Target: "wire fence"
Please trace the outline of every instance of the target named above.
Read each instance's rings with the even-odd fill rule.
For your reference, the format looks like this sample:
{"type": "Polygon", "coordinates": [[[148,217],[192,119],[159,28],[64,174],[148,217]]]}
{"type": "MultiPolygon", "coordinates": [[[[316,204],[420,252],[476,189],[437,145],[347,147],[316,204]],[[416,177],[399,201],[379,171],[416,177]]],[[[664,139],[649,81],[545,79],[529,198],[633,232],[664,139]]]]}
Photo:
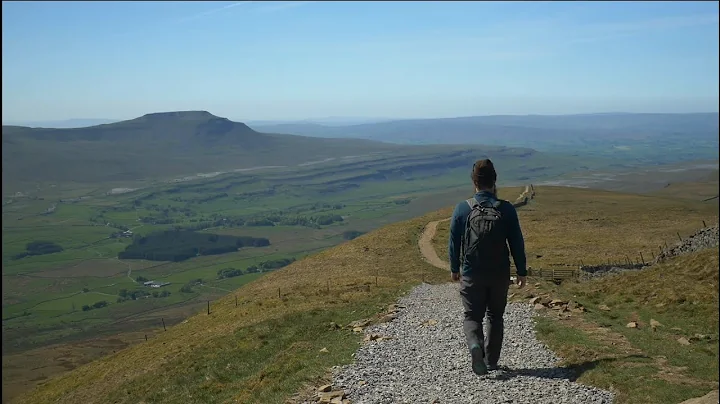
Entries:
{"type": "MultiPolygon", "coordinates": [[[[608,258],[606,262],[596,263],[588,265],[584,263],[582,259],[578,262],[573,264],[564,264],[546,267],[547,268],[528,268],[528,277],[535,277],[550,280],[561,281],[567,279],[575,279],[579,278],[584,274],[590,274],[606,272],[613,269],[636,270],[650,265],[656,262],[658,258],[671,255],[673,248],[680,246],[689,238],[698,233],[697,231],[690,236],[683,238],[680,232],[675,232],[677,237],[677,241],[672,240],[670,245],[666,239],[656,250],[654,249],[647,251],[639,251],[633,256],[627,254],[617,255],[611,258],[608,258]]],[[[702,229],[708,228],[706,221],[702,220],[702,229]]],[[[516,275],[516,271],[514,268],[511,275],[516,275]]]]}
{"type": "MultiPolygon", "coordinates": [[[[372,288],[379,289],[398,286],[396,281],[390,282],[386,282],[378,269],[375,274],[370,276],[365,277],[364,281],[360,278],[355,278],[355,284],[339,283],[334,283],[328,279],[323,282],[319,282],[317,292],[329,295],[334,292],[338,293],[359,292],[370,292],[372,288]]],[[[139,338],[125,338],[124,340],[130,343],[137,343],[150,340],[157,337],[168,330],[173,324],[166,323],[165,318],[161,316],[157,322],[158,328],[154,331],[149,331],[139,338]]],[[[270,294],[266,296],[269,299],[274,299],[286,302],[288,298],[295,297],[302,298],[307,296],[307,290],[302,293],[293,288],[283,288],[279,287],[270,294]]],[[[216,312],[217,308],[215,304],[218,300],[209,300],[193,303],[203,310],[195,314],[203,314],[209,316],[216,312]]],[[[234,306],[230,307],[237,309],[241,309],[243,305],[249,303],[236,291],[232,293],[234,296],[234,306]]],[[[418,279],[424,283],[432,277],[429,270],[428,273],[420,275],[418,279]]],[[[225,302],[222,309],[227,309],[227,305],[225,302]]],[[[227,295],[222,298],[226,299],[227,295]]]]}

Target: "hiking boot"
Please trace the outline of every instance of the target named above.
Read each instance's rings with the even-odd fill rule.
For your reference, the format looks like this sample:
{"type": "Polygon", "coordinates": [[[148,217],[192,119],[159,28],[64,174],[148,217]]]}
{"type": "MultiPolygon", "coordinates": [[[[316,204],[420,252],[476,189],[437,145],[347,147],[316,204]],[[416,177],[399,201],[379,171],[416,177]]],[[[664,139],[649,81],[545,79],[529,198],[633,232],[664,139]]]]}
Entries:
{"type": "Polygon", "coordinates": [[[497,364],[488,364],[487,366],[487,370],[490,371],[496,371],[501,370],[500,366],[497,364]]]}
{"type": "Polygon", "coordinates": [[[484,360],[484,354],[482,348],[476,344],[472,346],[470,351],[471,355],[472,371],[477,375],[483,375],[487,374],[488,370],[486,364],[484,360]]]}

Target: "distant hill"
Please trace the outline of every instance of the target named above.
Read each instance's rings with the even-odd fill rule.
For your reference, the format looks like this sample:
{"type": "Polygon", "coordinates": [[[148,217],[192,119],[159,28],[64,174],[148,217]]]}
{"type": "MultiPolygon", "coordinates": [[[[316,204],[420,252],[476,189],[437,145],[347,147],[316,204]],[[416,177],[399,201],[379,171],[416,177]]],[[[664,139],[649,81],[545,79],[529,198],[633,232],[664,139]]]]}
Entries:
{"type": "Polygon", "coordinates": [[[333,126],[314,123],[292,123],[276,125],[254,125],[255,130],[288,133],[307,136],[369,139],[401,144],[476,144],[499,145],[514,147],[529,147],[541,151],[616,154],[619,149],[625,151],[624,155],[646,158],[646,162],[653,160],[670,162],[669,158],[716,158],[718,139],[718,113],[659,114],[649,113],[605,113],[600,114],[566,115],[547,116],[541,115],[507,115],[428,119],[403,120],[342,126],[333,126]],[[648,145],[654,150],[648,150],[648,145]],[[667,155],[672,150],[673,155],[667,155]]]}
{"type": "Polygon", "coordinates": [[[268,131],[278,131],[309,136],[332,137],[352,137],[368,139],[381,138],[386,141],[401,143],[438,143],[466,144],[472,142],[494,140],[538,140],[542,141],[565,140],[579,136],[589,138],[600,136],[609,139],[625,139],[668,135],[680,132],[694,132],[707,135],[718,130],[718,113],[659,114],[608,113],[604,114],[561,115],[506,115],[427,119],[399,120],[340,126],[331,126],[316,122],[308,123],[290,123],[271,125],[254,125],[255,130],[268,131]]]}
{"type": "Polygon", "coordinates": [[[3,181],[80,182],[132,180],[209,172],[213,170],[246,168],[269,165],[294,165],[313,160],[349,155],[398,150],[403,147],[368,140],[324,139],[290,135],[259,133],[242,123],[215,116],[205,111],[184,111],[147,114],[135,119],[83,128],[63,129],[32,128],[19,126],[2,126],[3,181]]]}
{"type": "Polygon", "coordinates": [[[285,125],[290,124],[317,124],[327,126],[343,126],[365,124],[394,121],[393,119],[387,118],[373,118],[351,117],[328,117],[324,118],[314,118],[298,120],[254,120],[245,122],[252,127],[259,126],[285,125]]]}
{"type": "Polygon", "coordinates": [[[108,119],[67,119],[69,120],[46,121],[15,122],[4,122],[3,126],[23,126],[37,128],[79,128],[111,123],[118,122],[118,120],[108,119]]]}

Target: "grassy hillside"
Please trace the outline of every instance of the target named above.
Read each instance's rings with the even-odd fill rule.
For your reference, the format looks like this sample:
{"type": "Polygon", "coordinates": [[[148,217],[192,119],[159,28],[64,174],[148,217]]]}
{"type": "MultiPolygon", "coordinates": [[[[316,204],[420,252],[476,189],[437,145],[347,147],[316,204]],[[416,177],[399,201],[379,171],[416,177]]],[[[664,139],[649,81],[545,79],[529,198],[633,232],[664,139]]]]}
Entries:
{"type": "Polygon", "coordinates": [[[581,283],[569,282],[558,287],[549,288],[553,297],[576,301],[589,311],[582,317],[559,319],[547,318],[539,322],[538,331],[541,338],[564,358],[564,364],[581,369],[580,381],[605,388],[616,388],[619,403],[663,403],[674,404],[690,398],[704,395],[718,386],[718,315],[718,247],[675,258],[669,261],[638,272],[623,274],[581,283]],[[626,327],[631,322],[637,322],[637,328],[626,327]]]}
{"type": "MultiPolygon", "coordinates": [[[[649,262],[662,244],[677,242],[677,232],[684,238],[701,228],[704,220],[708,224],[717,220],[718,213],[717,202],[660,197],[649,195],[627,194],[608,191],[553,187],[536,187],[536,199],[519,211],[522,227],[526,242],[528,265],[537,268],[544,268],[570,266],[574,268],[581,264],[594,265],[610,262],[624,262],[627,256],[633,261],[641,260],[640,253],[649,262]]],[[[450,222],[443,222],[438,225],[436,249],[440,257],[447,260],[447,238],[450,222]]],[[[512,199],[515,194],[502,192],[501,197],[512,199]]]]}
{"type": "MultiPolygon", "coordinates": [[[[306,383],[316,382],[330,366],[349,362],[360,338],[347,329],[336,329],[331,323],[342,325],[378,314],[404,291],[422,281],[445,282],[448,275],[431,267],[421,259],[417,250],[417,238],[426,222],[448,217],[451,207],[425,216],[391,225],[292,264],[242,287],[232,294],[212,303],[211,314],[201,313],[143,343],[77,369],[44,384],[18,402],[136,402],[141,399],[157,402],[222,402],[230,400],[253,403],[276,403],[298,391],[306,383]]],[[[583,260],[587,263],[650,249],[674,237],[675,230],[687,234],[703,220],[717,220],[717,209],[712,205],[645,196],[556,187],[537,187],[536,200],[518,211],[526,234],[531,265],[539,267],[583,260]]],[[[705,387],[699,385],[683,390],[674,396],[689,397],[705,387]]],[[[592,308],[594,298],[589,295],[582,303],[592,308]]],[[[613,327],[621,327],[625,319],[618,315],[613,327]]],[[[514,195],[517,190],[503,189],[502,195],[514,195]]],[[[687,332],[700,332],[705,329],[687,327],[687,332]]],[[[593,382],[593,372],[587,371],[584,377],[593,382]]],[[[579,293],[570,289],[551,293],[579,293]]]]}
{"type": "Polygon", "coordinates": [[[673,182],[669,182],[664,188],[653,193],[655,195],[661,196],[687,199],[691,199],[709,202],[715,198],[713,203],[717,203],[717,198],[720,191],[719,171],[715,170],[703,178],[700,178],[696,181],[673,182]]]}

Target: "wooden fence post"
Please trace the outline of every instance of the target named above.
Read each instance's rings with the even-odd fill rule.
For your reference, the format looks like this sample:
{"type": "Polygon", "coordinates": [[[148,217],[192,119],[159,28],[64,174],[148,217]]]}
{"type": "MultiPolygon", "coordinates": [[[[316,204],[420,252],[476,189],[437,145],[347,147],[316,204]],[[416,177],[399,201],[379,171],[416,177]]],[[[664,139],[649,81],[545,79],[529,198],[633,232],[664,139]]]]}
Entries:
{"type": "Polygon", "coordinates": [[[145,341],[147,341],[148,340],[147,335],[146,333],[145,335],[145,341]]]}
{"type": "Polygon", "coordinates": [[[329,280],[327,280],[327,286],[326,284],[327,288],[327,293],[331,292],[330,291],[329,280]]]}
{"type": "Polygon", "coordinates": [[[278,298],[281,299],[281,291],[279,287],[278,290],[278,298]]]}
{"type": "Polygon", "coordinates": [[[703,222],[703,227],[706,228],[707,226],[705,220],[701,221],[703,222]]]}
{"type": "Polygon", "coordinates": [[[207,304],[207,314],[210,315],[210,302],[208,299],[207,304]]]}
{"type": "Polygon", "coordinates": [[[162,324],[165,332],[166,330],[167,332],[166,327],[164,322],[164,318],[161,318],[162,324]]]}
{"type": "Polygon", "coordinates": [[[236,294],[235,297],[235,307],[238,307],[238,299],[236,294]]]}
{"type": "Polygon", "coordinates": [[[681,243],[683,241],[678,231],[677,233],[678,237],[681,243]]]}
{"type": "Polygon", "coordinates": [[[643,265],[645,265],[644,256],[643,258],[642,252],[638,253],[640,254],[640,257],[643,265]]]}

